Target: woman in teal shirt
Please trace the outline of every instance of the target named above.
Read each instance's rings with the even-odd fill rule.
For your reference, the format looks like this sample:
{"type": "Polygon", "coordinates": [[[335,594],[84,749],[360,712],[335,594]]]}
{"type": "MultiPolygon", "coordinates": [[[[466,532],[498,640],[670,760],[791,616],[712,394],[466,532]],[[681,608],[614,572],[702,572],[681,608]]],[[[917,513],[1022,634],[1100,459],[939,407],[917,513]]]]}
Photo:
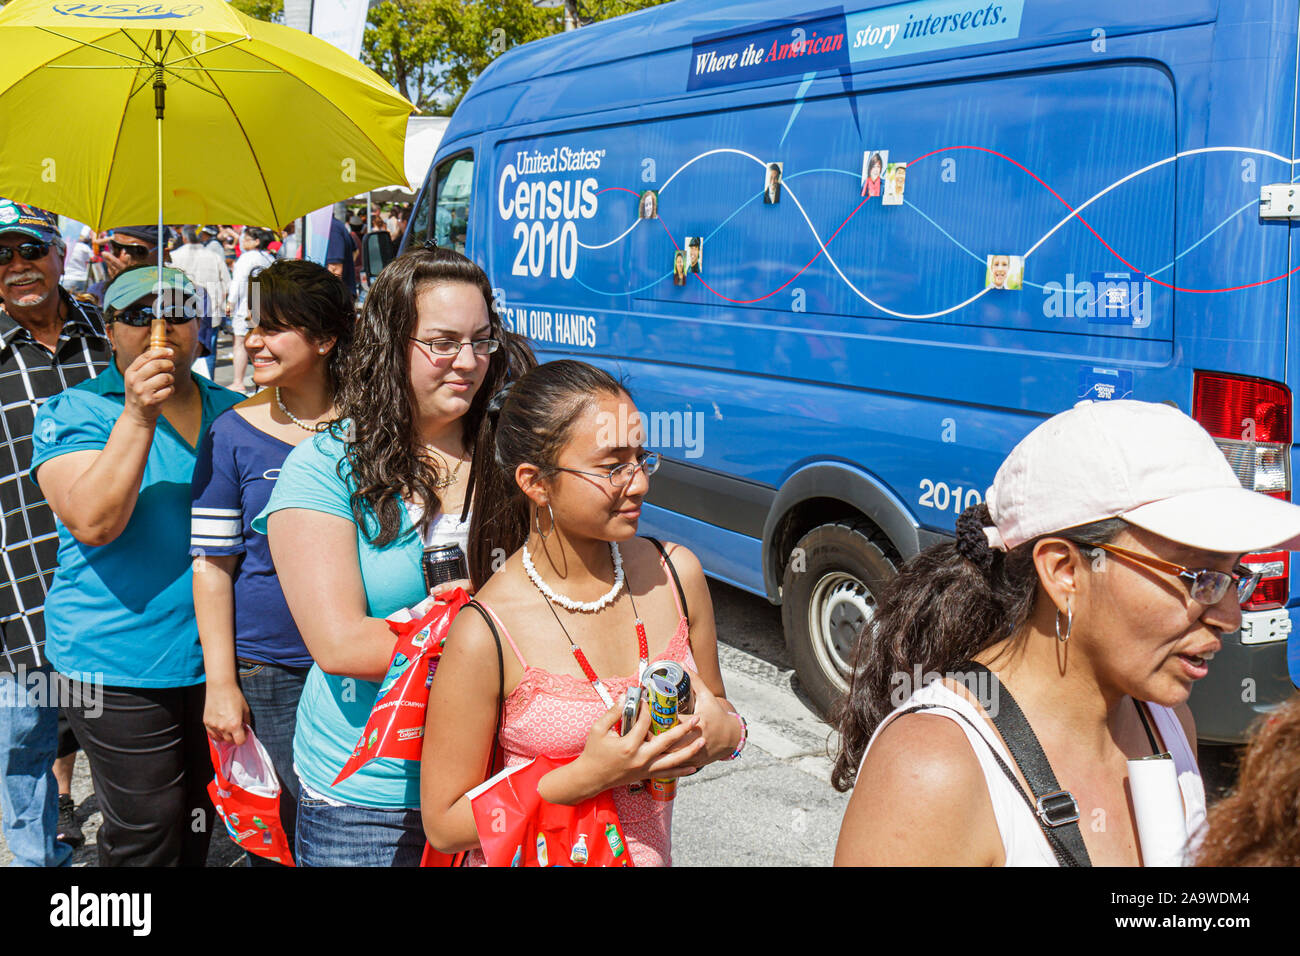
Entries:
{"type": "Polygon", "coordinates": [[[299,445],[286,459],[270,501],[253,526],[267,533],[280,582],[299,631],[315,661],[299,704],[293,759],[301,784],[295,851],[297,865],[418,865],[424,841],[419,805],[420,762],[374,759],[337,786],[332,784],[362,733],[396,643],[383,618],[426,597],[420,561],[425,546],[455,541],[468,553],[468,511],[479,469],[471,465],[489,397],[511,376],[533,364],[526,344],[506,331],[492,307],[491,282],[476,264],[451,250],[432,248],[409,252],[391,263],[374,283],[356,333],[337,401],[341,421],[329,431],[299,445]]]}
{"type": "Polygon", "coordinates": [[[97,838],[100,865],[202,865],[206,857],[212,809],[204,789],[212,774],[203,722],[204,674],[191,593],[191,567],[188,551],[189,487],[199,442],[216,416],[240,400],[238,395],[190,372],[197,347],[195,316],[206,314],[194,288],[179,270],[149,266],[123,271],[105,291],[105,320],[115,359],[100,375],[47,401],[35,420],[32,471],[58,520],[59,564],[46,604],[47,652],[54,669],[82,685],[66,712],[89,760],[104,821],[97,838]],[[166,318],[166,348],[150,349],[150,323],[157,316],[166,318]]]}

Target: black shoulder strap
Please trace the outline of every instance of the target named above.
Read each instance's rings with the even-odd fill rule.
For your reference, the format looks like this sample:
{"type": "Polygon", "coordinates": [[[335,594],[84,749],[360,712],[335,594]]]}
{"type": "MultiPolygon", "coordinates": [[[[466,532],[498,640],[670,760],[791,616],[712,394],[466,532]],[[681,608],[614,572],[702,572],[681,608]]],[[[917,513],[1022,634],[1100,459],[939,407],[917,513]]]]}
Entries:
{"type": "Polygon", "coordinates": [[[504,664],[503,653],[500,636],[491,615],[487,613],[486,609],[475,600],[471,600],[464,606],[474,608],[487,625],[493,636],[498,658],[498,673],[499,677],[497,719],[485,780],[491,777],[497,762],[500,731],[501,731],[504,702],[504,664]]]}
{"type": "MultiPolygon", "coordinates": [[[[998,706],[989,715],[1032,791],[1027,798],[1043,832],[1056,851],[1058,840],[1061,847],[1073,857],[1075,866],[1092,866],[1078,824],[1079,817],[1077,803],[1071,794],[1060,787],[1048,760],[1021,709],[1008,690],[988,668],[974,661],[967,661],[955,666],[954,670],[987,673],[990,682],[998,682],[998,706]]],[[[1023,793],[1013,774],[1012,779],[1023,793]]]]}
{"type": "Polygon", "coordinates": [[[678,574],[664,546],[657,538],[645,536],[646,540],[650,541],[660,553],[669,571],[680,599],[683,613],[689,624],[689,610],[685,594],[678,574]]]}
{"type": "Polygon", "coordinates": [[[942,705],[928,704],[919,704],[899,712],[896,716],[933,709],[944,709],[972,727],[984,742],[1000,768],[1022,798],[1030,811],[1035,816],[1060,866],[1069,867],[1090,866],[1085,848],[1082,855],[1085,862],[1081,864],[1077,858],[1057,838],[1057,834],[1043,823],[1033,802],[1024,792],[1015,774],[975,725],[959,711],[942,705]]]}
{"type": "MultiPolygon", "coordinates": [[[[504,660],[500,637],[494,622],[483,606],[472,600],[463,607],[473,607],[487,625],[493,636],[497,651],[499,680],[498,693],[497,719],[486,769],[483,780],[491,779],[499,758],[499,741],[502,723],[504,696],[504,660]]],[[[462,851],[452,855],[450,865],[454,867],[469,866],[470,851],[462,851]]]]}
{"type": "Polygon", "coordinates": [[[1161,749],[1156,739],[1146,712],[1145,705],[1136,699],[1132,699],[1136,708],[1152,750],[1153,755],[1159,754],[1161,749]]]}

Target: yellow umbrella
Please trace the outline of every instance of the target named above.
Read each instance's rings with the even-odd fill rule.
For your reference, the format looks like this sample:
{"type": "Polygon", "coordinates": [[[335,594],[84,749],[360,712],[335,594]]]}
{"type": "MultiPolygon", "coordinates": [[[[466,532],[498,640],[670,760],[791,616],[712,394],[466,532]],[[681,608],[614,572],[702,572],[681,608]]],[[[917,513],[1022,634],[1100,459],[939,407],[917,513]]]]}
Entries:
{"type": "Polygon", "coordinates": [[[403,160],[406,119],[414,108],[381,78],[333,46],[299,31],[246,18],[222,0],[90,3],[49,0],[12,0],[0,12],[0,194],[67,215],[96,228],[144,222],[240,222],[277,227],[305,213],[370,189],[404,181],[403,160]]]}

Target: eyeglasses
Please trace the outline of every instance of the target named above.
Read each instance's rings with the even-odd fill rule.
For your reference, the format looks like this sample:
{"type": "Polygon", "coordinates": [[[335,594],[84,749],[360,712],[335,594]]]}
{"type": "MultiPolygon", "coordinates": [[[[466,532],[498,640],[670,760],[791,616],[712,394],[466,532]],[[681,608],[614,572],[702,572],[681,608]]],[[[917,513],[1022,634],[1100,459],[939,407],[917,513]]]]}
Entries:
{"type": "Polygon", "coordinates": [[[6,266],[10,264],[16,254],[28,262],[36,262],[48,255],[50,248],[50,243],[36,241],[22,243],[14,247],[0,246],[0,266],[6,266]]]}
{"type": "Polygon", "coordinates": [[[474,354],[480,356],[486,356],[495,352],[500,346],[499,340],[489,338],[465,342],[449,339],[422,340],[412,337],[410,341],[414,341],[427,347],[432,355],[443,358],[458,356],[465,346],[470,346],[474,354]]]}
{"type": "Polygon", "coordinates": [[[1235,580],[1238,603],[1244,603],[1250,598],[1262,576],[1262,572],[1254,571],[1243,565],[1238,565],[1231,574],[1208,569],[1191,569],[1146,555],[1139,554],[1106,544],[1089,545],[1079,544],[1082,548],[1095,547],[1154,569],[1174,574],[1188,582],[1188,591],[1194,601],[1207,606],[1219,603],[1235,580]]]}
{"type": "Polygon", "coordinates": [[[654,452],[642,454],[635,463],[626,463],[615,467],[606,474],[591,472],[557,466],[554,470],[607,479],[614,488],[622,488],[629,484],[637,471],[642,469],[648,478],[657,471],[661,462],[660,456],[654,452]]]}
{"type": "Polygon", "coordinates": [[[155,318],[160,318],[171,324],[185,324],[193,320],[195,316],[172,310],[164,310],[161,314],[157,314],[152,308],[145,307],[134,309],[128,309],[116,312],[111,321],[133,327],[148,327],[155,318]]]}
{"type": "Polygon", "coordinates": [[[114,254],[118,256],[129,255],[142,258],[148,256],[152,249],[152,247],[139,244],[124,244],[112,239],[110,244],[114,254]]]}

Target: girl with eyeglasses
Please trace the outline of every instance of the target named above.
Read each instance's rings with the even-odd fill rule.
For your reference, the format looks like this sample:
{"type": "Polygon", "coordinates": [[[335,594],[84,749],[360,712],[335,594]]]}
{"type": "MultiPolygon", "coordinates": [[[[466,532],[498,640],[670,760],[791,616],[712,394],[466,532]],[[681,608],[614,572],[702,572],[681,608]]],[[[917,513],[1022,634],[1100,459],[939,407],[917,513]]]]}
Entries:
{"type": "Polygon", "coordinates": [[[421,793],[425,832],[434,849],[449,854],[477,847],[479,839],[466,793],[483,781],[495,737],[508,768],[541,756],[571,760],[541,779],[538,792],[546,802],[569,805],[611,790],[630,854],[637,867],[670,864],[672,803],[653,800],[641,780],[681,777],[712,761],[738,756],[745,739],[745,724],[725,697],[708,588],[699,561],[685,548],[636,537],[642,503],[659,458],[644,450],[642,421],[624,387],[602,369],[564,359],[540,366],[493,399],[482,451],[474,466],[475,513],[469,560],[480,609],[463,610],[454,622],[432,685],[426,722],[421,793]],[[621,700],[649,663],[674,660],[690,672],[695,708],[677,727],[654,737],[649,734],[650,706],[644,702],[628,734],[620,735],[621,700]]]}
{"type": "Polygon", "coordinates": [[[1196,729],[1186,702],[1195,683],[1207,675],[1226,635],[1236,631],[1259,573],[1241,563],[1245,553],[1300,544],[1300,507],[1243,488],[1214,440],[1193,419],[1165,404],[1113,401],[1081,404],[1040,424],[1005,459],[984,502],[958,518],[955,543],[931,547],[910,560],[886,586],[859,643],[856,669],[838,720],[843,745],[832,778],[841,791],[854,787],[839,837],[836,864],[899,865],[1128,865],[1186,859],[1205,822],[1205,795],[1196,761],[1196,729]],[[1175,828],[1165,843],[1140,832],[1137,806],[1175,828]],[[1164,789],[1147,789],[1152,758],[1170,761],[1164,789]]]}
{"type": "MultiPolygon", "coordinates": [[[[280,819],[291,848],[296,826],[298,789],[292,754],[297,708],[312,660],[285,602],[265,535],[255,533],[250,524],[266,505],[289,453],[333,422],[340,374],[355,325],[352,299],[341,280],[316,263],[303,260],[278,261],[255,277],[257,307],[244,342],[260,391],[217,419],[201,447],[192,485],[191,547],[195,557],[193,593],[207,681],[204,723],[211,739],[240,745],[246,740],[245,726],[250,725],[269,754],[281,784],[280,819]]],[[[249,865],[277,865],[259,856],[248,854],[249,865]]]]}
{"type": "Polygon", "coordinates": [[[476,264],[455,252],[435,248],[410,251],[387,266],[373,286],[354,336],[336,399],[338,422],[294,448],[285,461],[270,500],[252,528],[267,533],[275,567],[292,616],[314,662],[298,707],[292,759],[301,783],[295,857],[298,865],[416,866],[424,846],[419,813],[419,767],[414,761],[374,759],[336,786],[332,785],[365,726],[396,642],[383,618],[427,597],[420,561],[424,548],[453,542],[470,551],[470,512],[480,509],[466,479],[483,440],[488,398],[510,378],[533,364],[527,344],[507,331],[493,307],[490,280],[476,264]]]}
{"type": "Polygon", "coordinates": [[[192,373],[200,295],[180,270],[152,266],[124,270],[106,289],[104,316],[115,359],[98,377],[47,400],[35,421],[32,473],[58,519],[59,564],[46,604],[47,653],[54,668],[75,683],[68,717],[87,756],[104,821],[97,838],[100,865],[204,865],[213,812],[205,787],[213,777],[203,725],[204,669],[192,598],[188,527],[190,483],[198,447],[215,419],[240,399],[236,394],[192,373]],[[156,315],[166,318],[166,349],[150,349],[150,325],[156,315]]]}

